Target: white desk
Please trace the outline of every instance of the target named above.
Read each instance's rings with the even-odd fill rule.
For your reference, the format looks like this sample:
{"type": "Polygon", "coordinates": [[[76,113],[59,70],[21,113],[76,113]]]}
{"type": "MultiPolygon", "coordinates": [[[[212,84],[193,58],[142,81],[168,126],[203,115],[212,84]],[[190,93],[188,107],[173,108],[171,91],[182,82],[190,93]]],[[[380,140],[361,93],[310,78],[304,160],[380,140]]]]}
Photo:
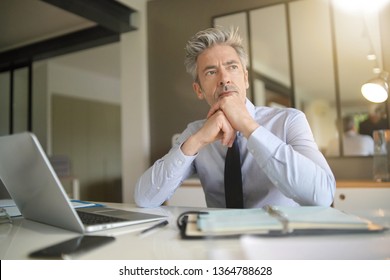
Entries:
{"type": "MultiPolygon", "coordinates": [[[[112,235],[116,237],[116,241],[84,254],[75,257],[75,258],[92,260],[99,259],[136,259],[141,260],[164,259],[168,260],[179,259],[187,260],[226,259],[357,259],[390,259],[390,232],[375,234],[342,235],[272,238],[245,237],[234,239],[204,240],[181,240],[176,224],[177,216],[190,208],[166,206],[152,209],[137,208],[132,205],[107,203],[108,206],[151,213],[160,214],[168,216],[169,225],[144,236],[138,236],[139,231],[150,226],[152,223],[99,232],[98,235],[112,235]]],[[[4,223],[0,225],[0,259],[4,260],[19,259],[28,259],[28,254],[33,251],[49,245],[57,243],[78,235],[72,232],[30,221],[20,218],[16,218],[12,226],[4,223]]],[[[377,222],[390,226],[390,213],[386,212],[371,211],[366,213],[359,213],[370,218],[377,222]]]]}

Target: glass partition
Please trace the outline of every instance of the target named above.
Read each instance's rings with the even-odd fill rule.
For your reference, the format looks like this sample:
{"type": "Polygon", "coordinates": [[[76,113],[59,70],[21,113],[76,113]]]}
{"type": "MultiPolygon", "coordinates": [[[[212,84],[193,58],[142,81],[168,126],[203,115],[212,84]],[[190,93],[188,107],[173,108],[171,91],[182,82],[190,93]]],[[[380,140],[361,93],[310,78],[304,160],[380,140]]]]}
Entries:
{"type": "Polygon", "coordinates": [[[381,40],[383,32],[389,32],[380,28],[380,9],[367,9],[373,6],[372,2],[363,9],[347,10],[338,4],[348,1],[316,0],[297,0],[215,18],[213,22],[223,26],[239,24],[246,39],[250,56],[251,97],[256,105],[295,107],[305,112],[316,141],[325,156],[365,156],[371,154],[355,152],[350,155],[344,148],[346,126],[341,124],[347,117],[353,119],[353,133],[359,134],[365,120],[374,112],[380,112],[384,123],[388,128],[387,109],[386,104],[373,104],[364,99],[360,91],[361,85],[374,77],[383,69],[381,40]]]}
{"type": "Polygon", "coordinates": [[[31,107],[32,98],[31,93],[31,66],[24,66],[26,67],[13,68],[0,73],[0,136],[27,131],[31,131],[31,116],[32,112],[31,107]]]}
{"type": "Polygon", "coordinates": [[[289,57],[288,35],[286,19],[286,11],[284,5],[276,5],[260,9],[249,11],[251,42],[250,43],[252,52],[251,54],[252,68],[251,75],[254,82],[254,102],[256,105],[279,106],[288,107],[292,105],[291,75],[289,57]]]}
{"type": "Polygon", "coordinates": [[[329,142],[338,134],[336,125],[337,113],[336,99],[335,66],[335,61],[333,56],[332,33],[332,26],[330,14],[330,5],[325,1],[306,1],[298,1],[289,3],[290,18],[291,42],[295,95],[295,107],[305,112],[307,118],[313,132],[314,137],[320,149],[325,153],[329,142]]]}
{"type": "Polygon", "coordinates": [[[13,125],[12,132],[14,133],[26,131],[28,130],[29,106],[29,68],[26,67],[15,70],[13,76],[13,106],[12,110],[13,114],[13,125]]]}
{"type": "Polygon", "coordinates": [[[10,111],[9,107],[10,101],[10,72],[4,72],[0,73],[0,136],[7,135],[9,134],[10,129],[9,124],[10,126],[10,111]]]}

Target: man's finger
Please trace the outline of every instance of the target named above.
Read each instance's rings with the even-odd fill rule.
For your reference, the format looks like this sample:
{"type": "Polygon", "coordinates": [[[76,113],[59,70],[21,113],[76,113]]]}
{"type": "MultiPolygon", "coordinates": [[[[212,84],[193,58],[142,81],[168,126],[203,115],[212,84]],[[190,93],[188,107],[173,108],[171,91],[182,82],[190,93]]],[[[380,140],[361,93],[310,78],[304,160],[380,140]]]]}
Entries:
{"type": "Polygon", "coordinates": [[[217,103],[213,105],[210,109],[207,115],[207,119],[208,118],[213,115],[218,111],[220,110],[219,105],[218,103],[217,103]]]}

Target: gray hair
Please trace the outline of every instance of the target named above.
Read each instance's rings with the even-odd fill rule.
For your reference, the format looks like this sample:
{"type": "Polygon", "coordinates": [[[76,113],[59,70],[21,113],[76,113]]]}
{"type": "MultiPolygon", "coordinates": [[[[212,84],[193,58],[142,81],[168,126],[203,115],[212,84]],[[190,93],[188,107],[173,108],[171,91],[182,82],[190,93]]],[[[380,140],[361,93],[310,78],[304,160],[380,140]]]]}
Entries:
{"type": "Polygon", "coordinates": [[[218,27],[216,28],[210,28],[199,32],[192,37],[187,43],[185,48],[186,54],[184,63],[187,71],[192,77],[194,81],[198,81],[197,72],[197,59],[200,54],[207,49],[216,45],[225,45],[230,46],[235,49],[240,59],[242,66],[246,70],[248,62],[248,58],[246,53],[242,44],[242,39],[239,34],[237,29],[229,28],[231,29],[223,29],[218,27]]]}

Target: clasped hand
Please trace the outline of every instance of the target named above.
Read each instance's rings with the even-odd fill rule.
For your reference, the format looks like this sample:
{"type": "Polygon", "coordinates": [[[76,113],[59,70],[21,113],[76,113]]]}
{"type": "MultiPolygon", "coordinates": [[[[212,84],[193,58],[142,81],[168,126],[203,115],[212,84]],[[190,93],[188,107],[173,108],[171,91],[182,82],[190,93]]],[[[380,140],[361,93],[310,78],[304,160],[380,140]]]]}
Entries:
{"type": "Polygon", "coordinates": [[[258,125],[253,119],[246,108],[245,103],[238,95],[230,95],[222,98],[211,107],[208,113],[206,122],[203,128],[209,137],[208,143],[220,140],[223,145],[231,147],[235,139],[237,130],[241,132],[247,137],[249,136],[258,125]]]}
{"type": "Polygon", "coordinates": [[[221,141],[222,145],[230,147],[232,146],[236,136],[236,132],[240,131],[247,139],[253,131],[259,126],[251,116],[246,108],[245,103],[239,96],[233,95],[222,97],[216,104],[212,105],[208,113],[206,121],[202,127],[183,144],[181,148],[184,154],[189,155],[195,155],[202,147],[219,140],[221,141]]]}

